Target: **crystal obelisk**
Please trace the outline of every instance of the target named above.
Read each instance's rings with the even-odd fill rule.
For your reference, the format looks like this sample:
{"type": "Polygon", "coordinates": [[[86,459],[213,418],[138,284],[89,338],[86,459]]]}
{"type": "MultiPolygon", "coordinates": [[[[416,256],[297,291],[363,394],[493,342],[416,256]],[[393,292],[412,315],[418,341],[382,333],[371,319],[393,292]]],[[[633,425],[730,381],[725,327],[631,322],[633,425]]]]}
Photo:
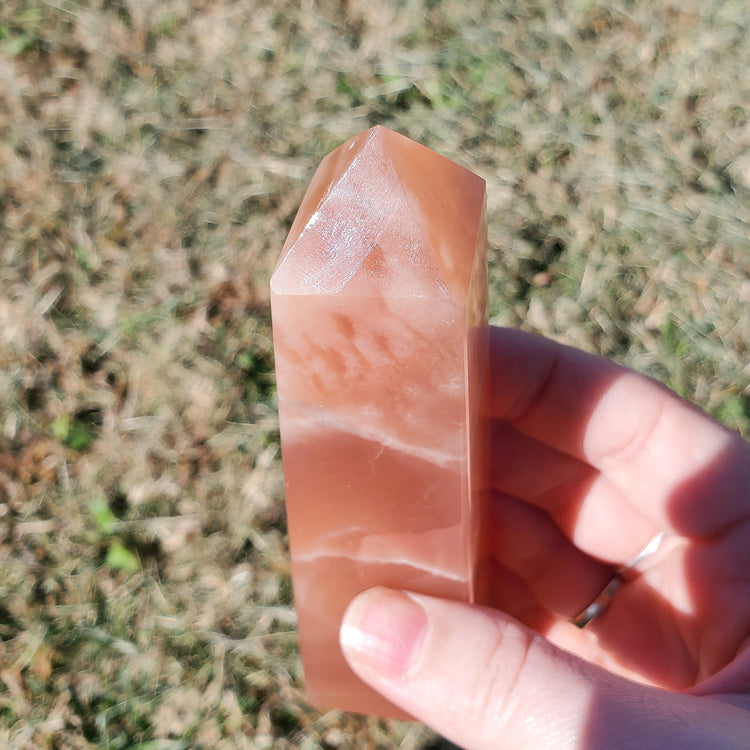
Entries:
{"type": "Polygon", "coordinates": [[[338,646],[338,628],[346,605],[359,592],[377,584],[469,601],[477,599],[478,576],[479,463],[484,440],[477,412],[487,295],[487,258],[484,180],[419,144],[382,127],[374,127],[336,149],[324,159],[315,174],[287,238],[270,284],[282,447],[294,589],[308,698],[318,706],[399,717],[403,714],[361,682],[349,669],[338,646]]]}

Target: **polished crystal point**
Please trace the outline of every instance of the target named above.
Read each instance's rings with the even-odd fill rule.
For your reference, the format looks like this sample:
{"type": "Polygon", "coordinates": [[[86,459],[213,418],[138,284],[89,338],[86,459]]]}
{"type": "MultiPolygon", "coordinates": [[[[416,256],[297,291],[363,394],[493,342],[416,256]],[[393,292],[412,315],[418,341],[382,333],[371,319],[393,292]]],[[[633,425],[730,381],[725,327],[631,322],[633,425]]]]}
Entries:
{"type": "Polygon", "coordinates": [[[481,600],[481,564],[477,529],[482,512],[479,494],[484,436],[477,409],[483,372],[487,290],[487,258],[484,180],[459,165],[388,129],[375,126],[328,154],[316,171],[286,241],[270,284],[282,448],[294,588],[308,697],[317,706],[393,716],[404,715],[362,683],[349,669],[338,646],[338,628],[346,605],[358,593],[377,584],[467,601],[481,600]]]}

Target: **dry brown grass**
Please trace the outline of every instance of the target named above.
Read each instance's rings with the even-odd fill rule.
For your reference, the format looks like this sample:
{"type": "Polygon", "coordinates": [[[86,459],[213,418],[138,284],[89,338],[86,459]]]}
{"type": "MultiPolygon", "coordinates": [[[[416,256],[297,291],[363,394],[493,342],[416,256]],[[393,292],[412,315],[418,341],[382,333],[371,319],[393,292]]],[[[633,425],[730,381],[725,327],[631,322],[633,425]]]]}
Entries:
{"type": "Polygon", "coordinates": [[[316,712],[303,702],[290,590],[274,398],[267,284],[274,261],[312,171],[325,151],[376,122],[398,129],[474,169],[489,181],[494,322],[532,328],[653,374],[745,434],[750,430],[750,121],[750,12],[745,2],[461,2],[317,2],[145,0],[6,0],[0,8],[0,747],[27,748],[417,748],[435,740],[419,727],[316,712]]]}

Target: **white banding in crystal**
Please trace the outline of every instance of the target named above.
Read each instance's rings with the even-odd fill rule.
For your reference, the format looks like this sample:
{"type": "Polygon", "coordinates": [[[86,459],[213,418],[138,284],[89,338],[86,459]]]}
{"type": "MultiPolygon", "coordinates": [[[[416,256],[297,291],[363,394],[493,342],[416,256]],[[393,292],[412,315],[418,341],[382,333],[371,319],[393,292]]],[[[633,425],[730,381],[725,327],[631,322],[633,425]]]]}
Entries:
{"type": "MultiPolygon", "coordinates": [[[[374,426],[364,426],[361,422],[330,413],[321,413],[306,409],[297,402],[291,407],[297,410],[297,414],[287,420],[284,426],[284,434],[288,443],[310,439],[305,435],[312,433],[316,441],[320,439],[321,430],[325,428],[350,434],[372,443],[379,444],[386,448],[418,458],[441,468],[460,462],[464,457],[457,452],[444,451],[438,448],[430,449],[417,444],[407,443],[393,435],[389,435],[374,426]],[[303,409],[308,412],[308,416],[302,418],[303,409]]],[[[449,433],[449,439],[456,444],[455,433],[449,433]]],[[[281,396],[280,403],[284,403],[285,399],[281,396]]],[[[456,425],[456,431],[460,429],[461,425],[456,425]]]]}

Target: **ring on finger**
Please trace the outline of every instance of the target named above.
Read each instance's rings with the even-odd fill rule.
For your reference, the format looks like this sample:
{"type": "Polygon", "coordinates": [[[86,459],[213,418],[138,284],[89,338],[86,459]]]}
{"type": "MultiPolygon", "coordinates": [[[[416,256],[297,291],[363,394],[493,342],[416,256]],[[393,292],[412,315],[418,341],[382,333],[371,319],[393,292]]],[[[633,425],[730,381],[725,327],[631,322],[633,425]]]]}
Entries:
{"type": "Polygon", "coordinates": [[[571,619],[571,623],[580,629],[584,628],[587,624],[607,611],[616,592],[619,588],[623,581],[616,574],[597,596],[592,603],[576,616],[571,619]]]}
{"type": "Polygon", "coordinates": [[[640,574],[639,568],[646,560],[654,555],[659,550],[663,543],[665,538],[665,532],[662,531],[655,534],[631,560],[616,568],[616,575],[626,581],[631,580],[640,574]]]}

